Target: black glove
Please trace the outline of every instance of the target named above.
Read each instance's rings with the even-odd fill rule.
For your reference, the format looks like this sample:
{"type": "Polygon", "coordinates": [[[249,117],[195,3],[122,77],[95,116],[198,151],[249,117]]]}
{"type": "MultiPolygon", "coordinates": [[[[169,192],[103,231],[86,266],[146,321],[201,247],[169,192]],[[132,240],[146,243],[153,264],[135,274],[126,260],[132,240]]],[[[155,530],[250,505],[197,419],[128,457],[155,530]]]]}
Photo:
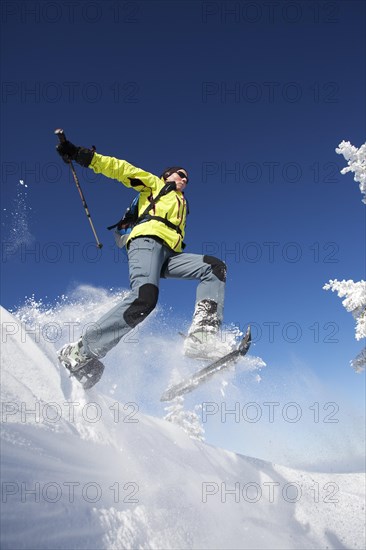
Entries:
{"type": "Polygon", "coordinates": [[[75,146],[74,144],[67,140],[60,143],[56,146],[57,151],[65,162],[68,163],[71,161],[74,161],[84,167],[88,167],[92,160],[95,150],[96,149],[89,149],[75,146]]]}

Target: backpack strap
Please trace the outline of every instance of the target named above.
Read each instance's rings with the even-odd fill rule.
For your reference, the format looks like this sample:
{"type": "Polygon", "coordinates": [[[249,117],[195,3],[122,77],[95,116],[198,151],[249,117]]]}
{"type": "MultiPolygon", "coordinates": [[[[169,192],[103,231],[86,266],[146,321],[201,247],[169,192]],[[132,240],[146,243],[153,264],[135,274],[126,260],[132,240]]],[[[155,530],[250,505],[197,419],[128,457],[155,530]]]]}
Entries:
{"type": "Polygon", "coordinates": [[[139,197],[139,193],[132,201],[121,219],[116,223],[106,228],[109,230],[115,229],[116,228],[120,230],[127,226],[128,226],[132,223],[135,218],[135,210],[137,209],[139,197]]]}

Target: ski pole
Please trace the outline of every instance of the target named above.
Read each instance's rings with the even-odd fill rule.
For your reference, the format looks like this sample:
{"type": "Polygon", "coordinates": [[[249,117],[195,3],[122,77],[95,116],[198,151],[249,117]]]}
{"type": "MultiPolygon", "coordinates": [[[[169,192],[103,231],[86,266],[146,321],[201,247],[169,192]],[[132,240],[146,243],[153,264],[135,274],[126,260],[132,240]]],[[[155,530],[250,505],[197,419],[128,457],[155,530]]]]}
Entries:
{"type": "MultiPolygon", "coordinates": [[[[102,248],[103,244],[99,240],[92,220],[86,201],[77,176],[75,169],[71,160],[70,159],[69,163],[72,174],[82,202],[84,209],[89,221],[92,230],[95,238],[96,242],[98,248],[102,248]]],[[[60,143],[66,142],[66,137],[63,129],[56,129],[54,133],[58,136],[60,143]]]]}

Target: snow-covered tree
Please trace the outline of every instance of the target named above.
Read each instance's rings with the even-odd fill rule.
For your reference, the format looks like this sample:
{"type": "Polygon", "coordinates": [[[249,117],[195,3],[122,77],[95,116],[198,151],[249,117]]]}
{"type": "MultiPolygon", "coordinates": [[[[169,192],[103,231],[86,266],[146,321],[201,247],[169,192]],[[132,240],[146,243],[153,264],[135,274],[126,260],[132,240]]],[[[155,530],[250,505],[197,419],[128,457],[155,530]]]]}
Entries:
{"type": "Polygon", "coordinates": [[[204,431],[200,419],[196,411],[202,406],[196,406],[194,411],[188,411],[184,410],[184,398],[181,396],[174,398],[171,405],[165,407],[166,415],[164,419],[181,427],[190,437],[204,442],[204,431]]]}
{"type": "Polygon", "coordinates": [[[366,348],[364,347],[361,351],[350,363],[353,368],[354,368],[355,372],[360,373],[365,369],[366,363],[366,348]]]}
{"type": "Polygon", "coordinates": [[[345,174],[349,172],[354,172],[354,180],[359,183],[359,185],[361,192],[364,196],[362,202],[366,203],[366,142],[359,149],[351,144],[349,141],[342,141],[335,150],[337,154],[342,154],[348,162],[348,166],[341,170],[341,174],[345,174]]]}
{"type": "MultiPolygon", "coordinates": [[[[335,279],[324,285],[323,289],[328,290],[336,291],[339,297],[345,298],[342,303],[347,311],[351,312],[356,321],[355,339],[359,340],[366,337],[366,282],[362,280],[358,282],[351,280],[345,280],[339,281],[335,279]]],[[[362,202],[366,203],[366,142],[358,149],[349,142],[342,141],[336,149],[336,152],[343,155],[348,162],[348,166],[342,169],[340,173],[354,172],[354,180],[358,182],[361,192],[364,196],[362,202]]],[[[364,347],[363,350],[350,362],[355,371],[359,373],[365,369],[366,365],[366,351],[364,347]]]]}
{"type": "MultiPolygon", "coordinates": [[[[356,321],[355,339],[359,340],[366,337],[366,282],[362,280],[356,283],[351,280],[344,280],[340,281],[336,280],[331,280],[322,287],[326,290],[336,291],[339,297],[345,299],[341,302],[347,311],[351,312],[356,321]]],[[[361,372],[366,367],[366,354],[364,350],[350,363],[357,372],[361,372]]]]}

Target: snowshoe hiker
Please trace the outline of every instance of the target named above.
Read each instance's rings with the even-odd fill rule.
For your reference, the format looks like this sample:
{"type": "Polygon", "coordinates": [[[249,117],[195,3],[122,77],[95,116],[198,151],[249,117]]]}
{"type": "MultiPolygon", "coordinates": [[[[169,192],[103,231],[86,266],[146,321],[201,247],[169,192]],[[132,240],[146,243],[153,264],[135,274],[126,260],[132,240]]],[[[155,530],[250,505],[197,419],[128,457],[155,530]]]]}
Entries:
{"type": "Polygon", "coordinates": [[[70,370],[77,370],[89,362],[91,358],[102,358],[129,332],[145,319],[154,309],[158,300],[160,278],[194,279],[198,281],[193,319],[184,344],[184,353],[191,357],[205,357],[215,348],[219,338],[219,330],[222,324],[226,275],[226,265],[220,259],[210,256],[183,252],[186,221],[188,207],[184,192],[189,180],[187,170],[180,165],[167,168],[160,177],[136,167],[124,160],[99,154],[94,148],[90,149],[76,146],[67,140],[63,140],[57,147],[58,152],[65,162],[74,161],[84,167],[88,167],[97,173],[116,180],[139,193],[137,208],[137,220],[125,241],[128,256],[131,292],[118,304],[109,311],[84,335],[77,342],[64,346],[59,353],[65,363],[69,362],[70,370]]]}

